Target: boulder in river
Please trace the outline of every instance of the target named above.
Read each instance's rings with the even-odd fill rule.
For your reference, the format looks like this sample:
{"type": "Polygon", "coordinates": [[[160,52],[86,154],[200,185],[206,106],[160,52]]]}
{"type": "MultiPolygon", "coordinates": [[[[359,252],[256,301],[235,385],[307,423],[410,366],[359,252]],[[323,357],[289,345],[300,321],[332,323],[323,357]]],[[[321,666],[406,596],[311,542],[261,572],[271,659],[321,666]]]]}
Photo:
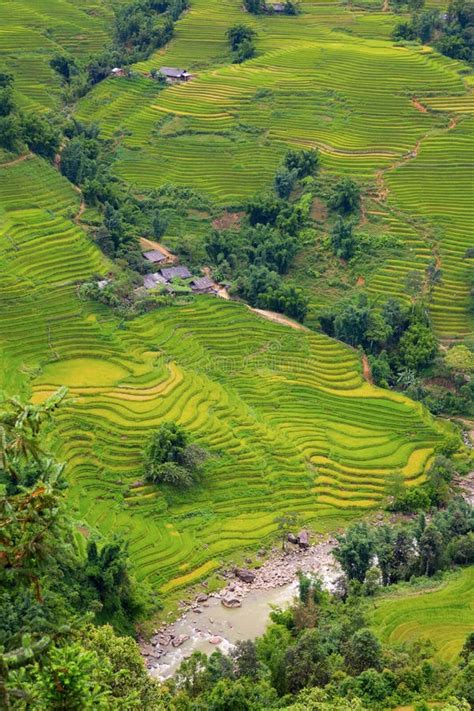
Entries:
{"type": "Polygon", "coordinates": [[[221,643],[222,642],[222,638],[218,636],[213,636],[209,639],[209,643],[216,645],[221,643]]]}
{"type": "Polygon", "coordinates": [[[237,577],[244,582],[249,584],[254,582],[256,576],[254,572],[250,570],[242,568],[236,568],[234,572],[237,577]]]}
{"type": "Polygon", "coordinates": [[[242,604],[241,599],[234,595],[229,595],[223,598],[222,597],[221,602],[224,607],[231,608],[236,608],[241,607],[242,604]]]}
{"type": "Polygon", "coordinates": [[[196,602],[198,603],[202,603],[207,601],[209,596],[205,593],[200,593],[196,598],[196,602]]]}
{"type": "Polygon", "coordinates": [[[189,635],[185,635],[183,634],[184,635],[179,635],[172,640],[172,643],[173,647],[178,647],[182,645],[183,643],[189,639],[189,635]]]}

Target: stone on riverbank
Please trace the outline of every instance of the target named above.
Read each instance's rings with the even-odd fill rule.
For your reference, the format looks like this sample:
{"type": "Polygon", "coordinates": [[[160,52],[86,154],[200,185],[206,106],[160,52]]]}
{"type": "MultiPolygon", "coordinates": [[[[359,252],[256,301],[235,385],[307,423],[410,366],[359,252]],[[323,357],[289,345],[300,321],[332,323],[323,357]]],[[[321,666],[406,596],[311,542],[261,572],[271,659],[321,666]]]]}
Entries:
{"type": "Polygon", "coordinates": [[[244,582],[250,584],[254,582],[256,575],[253,571],[247,569],[241,568],[243,569],[236,568],[234,571],[235,576],[244,582]]]}
{"type": "Polygon", "coordinates": [[[172,640],[172,643],[173,647],[178,647],[182,645],[183,643],[189,639],[189,635],[179,635],[172,640]]]}
{"type": "Polygon", "coordinates": [[[221,602],[224,607],[231,608],[236,608],[241,607],[242,603],[241,599],[237,597],[232,595],[228,595],[228,596],[221,598],[221,602]]]}

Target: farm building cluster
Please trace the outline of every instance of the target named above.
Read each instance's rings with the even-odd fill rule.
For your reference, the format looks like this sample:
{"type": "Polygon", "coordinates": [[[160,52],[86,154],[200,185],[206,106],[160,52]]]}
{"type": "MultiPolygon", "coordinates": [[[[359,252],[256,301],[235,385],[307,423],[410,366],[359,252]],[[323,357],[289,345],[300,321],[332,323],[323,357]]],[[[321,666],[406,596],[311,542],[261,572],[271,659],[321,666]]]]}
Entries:
{"type": "Polygon", "coordinates": [[[190,289],[192,293],[199,294],[212,293],[217,294],[217,289],[215,283],[207,276],[193,276],[186,266],[172,266],[174,267],[164,268],[157,273],[151,273],[144,276],[143,285],[145,289],[152,289],[160,287],[169,293],[175,293],[176,289],[176,280],[182,280],[181,285],[190,289]]]}
{"type": "Polygon", "coordinates": [[[174,293],[176,290],[176,280],[180,280],[181,287],[188,287],[192,292],[197,294],[212,293],[217,293],[217,288],[215,283],[207,276],[193,276],[186,266],[169,266],[170,257],[158,249],[147,250],[143,254],[144,258],[153,265],[162,264],[162,268],[157,272],[153,272],[145,275],[143,281],[143,287],[146,289],[152,289],[160,287],[169,293],[174,293]]]}

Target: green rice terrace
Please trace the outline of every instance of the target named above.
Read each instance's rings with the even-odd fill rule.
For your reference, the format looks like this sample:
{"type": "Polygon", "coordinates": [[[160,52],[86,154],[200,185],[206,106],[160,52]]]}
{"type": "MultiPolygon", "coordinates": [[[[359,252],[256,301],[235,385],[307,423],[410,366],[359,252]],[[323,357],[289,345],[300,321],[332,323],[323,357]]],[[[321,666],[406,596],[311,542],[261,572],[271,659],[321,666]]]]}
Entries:
{"type": "MultiPolygon", "coordinates": [[[[85,529],[125,535],[138,577],[148,579],[165,595],[203,578],[247,547],[257,549],[277,531],[276,517],[293,510],[317,532],[332,531],[378,505],[386,493],[387,478],[400,473],[409,484],[421,483],[437,449],[451,432],[449,422],[434,419],[420,403],[366,381],[359,352],[318,332],[273,323],[256,315],[244,304],[203,295],[186,305],[165,307],[125,321],[106,306],[78,298],[78,284],[105,275],[112,267],[81,222],[82,194],[48,161],[29,153],[14,159],[0,152],[0,388],[8,395],[20,392],[38,402],[65,384],[71,397],[61,411],[51,441],[58,458],[67,462],[70,500],[85,529]],[[187,492],[168,495],[142,480],[142,450],[151,431],[164,421],[177,421],[211,454],[203,481],[187,492]]],[[[354,7],[333,1],[302,3],[298,17],[245,15],[238,0],[193,0],[176,23],[173,41],[133,68],[133,76],[104,79],[77,101],[70,111],[82,122],[98,124],[101,137],[113,139],[118,154],[112,172],[136,193],[168,184],[192,188],[220,208],[240,209],[248,198],[271,186],[275,172],[287,148],[318,148],[324,176],[351,175],[364,187],[364,220],[393,237],[397,249],[366,275],[363,287],[372,297],[393,295],[408,300],[402,286],[407,273],[436,259],[443,269],[443,281],[435,286],[430,311],[437,335],[450,341],[470,334],[468,267],[463,257],[472,242],[473,211],[472,170],[468,162],[474,135],[473,75],[460,63],[422,45],[395,45],[390,35],[398,19],[383,4],[354,7]],[[242,20],[257,32],[255,59],[232,65],[225,30],[242,20]],[[146,74],[163,65],[187,67],[191,81],[164,88],[146,74]]],[[[25,112],[61,111],[61,81],[48,62],[60,51],[84,58],[108,42],[113,11],[123,0],[8,0],[0,4],[0,68],[15,76],[15,97],[25,112]]],[[[332,300],[305,271],[303,265],[290,272],[289,279],[307,281],[315,307],[332,300]]],[[[386,635],[399,634],[396,619],[386,635]]],[[[448,634],[441,644],[457,646],[448,634]]]]}
{"type": "Polygon", "coordinates": [[[436,648],[436,653],[444,660],[454,660],[461,649],[467,634],[472,630],[469,621],[473,618],[474,592],[474,569],[470,567],[451,575],[441,584],[429,590],[413,591],[402,590],[377,602],[377,607],[372,616],[372,623],[383,640],[399,643],[425,638],[432,641],[436,648]]]}
{"type": "Polygon", "coordinates": [[[70,218],[78,209],[78,196],[65,179],[39,159],[32,158],[0,171],[0,196],[2,207],[1,269],[3,388],[17,390],[28,382],[35,400],[40,400],[64,383],[73,399],[62,411],[55,439],[59,456],[67,461],[72,498],[85,524],[103,531],[123,532],[129,539],[138,573],[160,583],[165,591],[186,584],[219,567],[222,558],[245,545],[256,546],[277,528],[273,518],[288,509],[297,511],[318,530],[328,530],[376,504],[383,495],[386,476],[399,471],[410,482],[418,482],[446,430],[416,404],[395,393],[374,388],[363,380],[358,353],[326,337],[271,323],[250,313],[245,306],[205,296],[188,306],[163,309],[130,322],[120,322],[105,308],[78,301],[74,282],[106,268],[103,257],[70,218]],[[140,483],[141,452],[145,436],[155,426],[166,420],[181,422],[213,454],[203,485],[168,502],[156,487],[140,483]]]}

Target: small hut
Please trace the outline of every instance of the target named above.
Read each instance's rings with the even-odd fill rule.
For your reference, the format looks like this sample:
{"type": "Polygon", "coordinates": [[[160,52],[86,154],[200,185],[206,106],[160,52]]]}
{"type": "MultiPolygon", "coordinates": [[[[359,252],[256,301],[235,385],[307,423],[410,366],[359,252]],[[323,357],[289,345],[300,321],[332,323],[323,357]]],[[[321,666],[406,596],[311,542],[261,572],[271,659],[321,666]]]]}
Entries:
{"type": "Polygon", "coordinates": [[[169,81],[173,82],[182,81],[186,81],[189,79],[190,75],[187,70],[179,68],[173,67],[161,67],[158,72],[165,77],[169,81]]]}

